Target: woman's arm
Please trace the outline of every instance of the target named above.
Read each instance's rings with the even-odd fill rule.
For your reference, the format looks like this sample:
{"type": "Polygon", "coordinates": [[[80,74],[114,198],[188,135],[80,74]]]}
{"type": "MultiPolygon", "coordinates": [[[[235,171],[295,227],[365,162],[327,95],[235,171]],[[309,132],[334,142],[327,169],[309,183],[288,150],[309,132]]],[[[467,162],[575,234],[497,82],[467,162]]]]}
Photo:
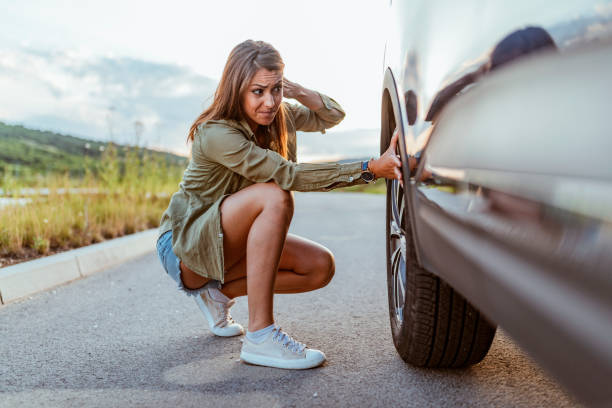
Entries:
{"type": "Polygon", "coordinates": [[[361,162],[343,164],[335,163],[322,163],[318,164],[302,163],[298,164],[288,160],[272,150],[261,148],[239,130],[221,121],[210,120],[200,128],[196,134],[193,147],[193,158],[202,157],[220,164],[253,182],[260,182],[275,181],[283,190],[306,191],[324,191],[360,180],[361,172],[361,162]]]}
{"type": "MultiPolygon", "coordinates": [[[[298,100],[304,107],[300,107],[288,105],[295,120],[296,130],[311,131],[324,131],[325,128],[321,129],[321,125],[326,125],[325,121],[318,118],[313,117],[312,112],[317,116],[322,116],[320,112],[328,111],[327,114],[333,117],[334,113],[339,119],[337,122],[329,121],[334,125],[338,123],[344,118],[345,114],[338,104],[330,98],[302,86],[283,77],[283,96],[289,98],[298,100]]],[[[394,134],[391,140],[387,151],[377,159],[370,159],[368,166],[369,170],[373,172],[376,177],[381,177],[391,179],[398,179],[402,183],[401,170],[401,161],[396,153],[396,149],[398,134],[394,134]]]]}
{"type": "MultiPolygon", "coordinates": [[[[267,149],[263,149],[250,140],[240,131],[220,121],[210,120],[197,131],[193,148],[198,150],[198,155],[202,155],[213,161],[218,163],[254,182],[260,182],[275,181],[283,190],[308,191],[323,191],[344,186],[363,183],[361,179],[361,162],[343,164],[335,163],[322,163],[318,164],[302,163],[298,164],[294,162],[287,160],[274,151],[267,149]]],[[[377,159],[371,161],[370,166],[375,176],[401,180],[401,163],[396,153],[398,133],[392,137],[389,147],[386,152],[377,159]]]]}
{"type": "MultiPolygon", "coordinates": [[[[282,189],[298,191],[323,191],[344,186],[363,183],[361,176],[361,162],[343,164],[335,163],[322,163],[318,164],[302,163],[298,164],[285,159],[277,153],[268,149],[263,149],[247,138],[241,131],[221,122],[211,120],[198,130],[193,148],[198,150],[198,156],[202,155],[213,161],[218,163],[254,182],[260,182],[275,181],[282,189]]],[[[394,135],[387,151],[379,158],[371,162],[372,170],[377,177],[396,178],[401,180],[400,161],[395,152],[398,135],[394,135]]]]}

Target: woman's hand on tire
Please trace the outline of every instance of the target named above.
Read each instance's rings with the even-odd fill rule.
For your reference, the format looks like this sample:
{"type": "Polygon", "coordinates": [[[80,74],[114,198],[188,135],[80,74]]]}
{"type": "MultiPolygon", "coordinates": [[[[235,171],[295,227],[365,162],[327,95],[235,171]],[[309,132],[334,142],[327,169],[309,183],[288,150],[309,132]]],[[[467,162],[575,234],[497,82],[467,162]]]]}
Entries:
{"type": "Polygon", "coordinates": [[[402,172],[402,165],[400,157],[396,152],[399,135],[399,132],[395,132],[392,137],[388,149],[377,159],[372,159],[369,163],[369,169],[373,172],[376,177],[382,177],[388,179],[397,179],[403,187],[402,172]]]}

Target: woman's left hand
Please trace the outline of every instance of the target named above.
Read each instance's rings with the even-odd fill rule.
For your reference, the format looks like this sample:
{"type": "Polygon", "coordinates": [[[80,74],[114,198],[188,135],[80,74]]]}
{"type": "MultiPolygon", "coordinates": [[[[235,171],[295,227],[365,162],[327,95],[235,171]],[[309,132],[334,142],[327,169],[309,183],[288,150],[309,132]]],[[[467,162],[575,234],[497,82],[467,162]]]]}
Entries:
{"type": "Polygon", "coordinates": [[[389,145],[386,151],[377,159],[372,159],[369,164],[369,167],[376,177],[383,177],[387,179],[397,179],[403,187],[402,172],[402,163],[399,156],[396,151],[399,137],[399,132],[395,132],[392,137],[389,145]]]}

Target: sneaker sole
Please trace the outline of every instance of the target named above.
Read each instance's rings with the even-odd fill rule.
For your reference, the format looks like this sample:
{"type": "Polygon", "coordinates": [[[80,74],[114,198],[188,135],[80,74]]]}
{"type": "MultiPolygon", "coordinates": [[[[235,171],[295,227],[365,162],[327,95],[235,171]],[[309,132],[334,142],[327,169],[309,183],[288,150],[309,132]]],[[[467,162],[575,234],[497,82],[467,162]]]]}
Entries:
{"type": "Polygon", "coordinates": [[[306,369],[318,367],[325,362],[325,358],[322,355],[322,358],[315,360],[305,360],[307,359],[291,360],[281,359],[263,356],[246,352],[241,352],[240,359],[245,362],[250,364],[284,369],[306,369]]]}
{"type": "Polygon", "coordinates": [[[217,336],[224,337],[231,337],[243,334],[244,332],[241,326],[235,329],[225,328],[229,330],[225,331],[214,327],[214,324],[211,324],[213,321],[212,315],[211,315],[203,301],[198,295],[195,299],[197,305],[204,315],[208,323],[209,328],[213,334],[217,336]]]}

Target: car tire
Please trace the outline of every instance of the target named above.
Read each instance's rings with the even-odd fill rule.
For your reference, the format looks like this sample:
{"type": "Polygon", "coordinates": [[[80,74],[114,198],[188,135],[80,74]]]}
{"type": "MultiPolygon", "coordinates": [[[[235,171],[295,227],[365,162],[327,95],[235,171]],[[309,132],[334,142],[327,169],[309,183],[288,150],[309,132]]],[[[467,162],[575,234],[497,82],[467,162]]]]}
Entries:
{"type": "Polygon", "coordinates": [[[496,326],[492,324],[460,294],[442,279],[421,267],[418,262],[411,228],[403,189],[396,180],[388,180],[387,185],[386,227],[387,231],[387,274],[389,311],[393,341],[399,354],[404,361],[413,365],[423,367],[466,367],[480,362],[488,352],[496,331],[496,326]]]}

